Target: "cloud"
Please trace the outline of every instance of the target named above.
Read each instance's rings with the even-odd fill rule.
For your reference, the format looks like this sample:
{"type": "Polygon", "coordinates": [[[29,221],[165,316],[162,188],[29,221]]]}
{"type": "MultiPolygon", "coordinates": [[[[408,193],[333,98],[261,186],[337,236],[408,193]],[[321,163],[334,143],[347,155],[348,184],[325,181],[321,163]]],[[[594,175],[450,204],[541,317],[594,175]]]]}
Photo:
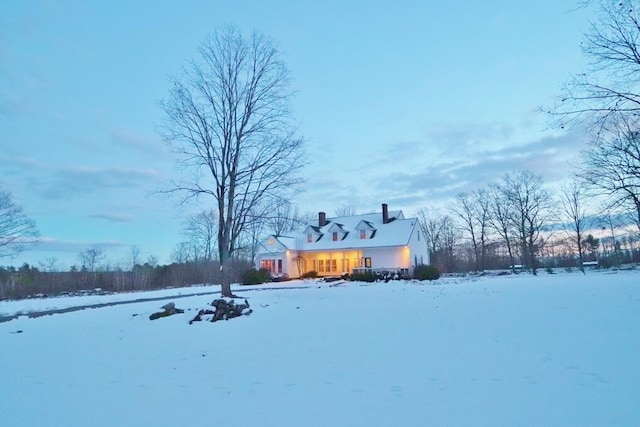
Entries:
{"type": "Polygon", "coordinates": [[[103,250],[112,249],[128,248],[131,245],[117,241],[79,241],[67,240],[50,237],[42,237],[37,247],[37,251],[42,252],[53,252],[74,253],[78,253],[89,248],[98,248],[103,250]]]}
{"type": "Polygon", "coordinates": [[[133,216],[117,213],[97,213],[88,215],[90,218],[108,220],[106,221],[120,223],[129,222],[133,220],[133,216]]]}
{"type": "Polygon", "coordinates": [[[158,137],[152,138],[149,137],[128,129],[122,128],[111,129],[110,136],[111,140],[118,145],[128,148],[133,148],[145,153],[156,152],[164,147],[164,146],[158,137]]]}
{"type": "Polygon", "coordinates": [[[417,168],[399,166],[391,164],[380,172],[371,180],[367,194],[375,194],[376,199],[382,199],[401,206],[421,204],[432,202],[443,202],[461,192],[470,192],[502,178],[505,174],[520,170],[528,170],[543,177],[547,184],[555,184],[566,179],[570,161],[575,159],[585,145],[586,137],[578,134],[567,133],[560,135],[551,135],[518,146],[514,145],[493,149],[484,149],[464,159],[441,157],[429,159],[428,165],[417,168]]]}
{"type": "Polygon", "coordinates": [[[91,167],[50,167],[50,173],[47,177],[41,174],[32,176],[33,187],[43,197],[51,200],[83,197],[89,194],[105,194],[114,189],[121,190],[137,188],[150,189],[161,181],[162,176],[156,169],[107,167],[103,168],[91,167]]]}

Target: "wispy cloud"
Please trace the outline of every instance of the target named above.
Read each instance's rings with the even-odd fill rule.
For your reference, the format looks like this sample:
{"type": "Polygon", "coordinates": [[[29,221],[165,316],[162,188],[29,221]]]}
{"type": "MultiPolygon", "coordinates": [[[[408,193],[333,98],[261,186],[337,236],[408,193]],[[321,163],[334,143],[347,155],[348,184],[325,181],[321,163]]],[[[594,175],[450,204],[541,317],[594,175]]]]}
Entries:
{"type": "Polygon", "coordinates": [[[109,135],[112,141],[117,144],[126,148],[132,148],[147,153],[152,152],[156,152],[164,147],[158,136],[150,136],[144,135],[126,128],[117,128],[111,130],[109,135]]]}
{"type": "Polygon", "coordinates": [[[118,241],[81,241],[67,240],[51,237],[42,237],[37,248],[38,251],[51,252],[78,253],[88,248],[93,248],[93,247],[105,250],[110,249],[116,249],[129,247],[131,245],[118,241]]]}
{"type": "Polygon", "coordinates": [[[93,214],[89,214],[89,218],[100,219],[105,220],[111,222],[120,223],[129,222],[133,220],[133,216],[129,215],[117,213],[97,213],[93,214]]]}
{"type": "Polygon", "coordinates": [[[49,167],[49,174],[38,173],[31,176],[32,187],[43,197],[51,200],[60,199],[68,199],[85,196],[92,193],[104,194],[114,189],[121,190],[137,188],[150,190],[159,184],[162,179],[162,174],[155,169],[137,168],[102,167],[70,167],[49,167]]]}

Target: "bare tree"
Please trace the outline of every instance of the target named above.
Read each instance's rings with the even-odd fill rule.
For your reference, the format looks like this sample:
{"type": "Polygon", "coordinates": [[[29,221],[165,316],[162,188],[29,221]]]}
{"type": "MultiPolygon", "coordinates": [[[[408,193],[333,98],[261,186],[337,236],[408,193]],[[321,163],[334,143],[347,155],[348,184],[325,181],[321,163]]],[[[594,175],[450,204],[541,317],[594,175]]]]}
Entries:
{"type": "Polygon", "coordinates": [[[460,236],[452,219],[449,215],[445,215],[435,210],[430,210],[426,208],[420,208],[416,213],[423,233],[427,239],[427,243],[430,251],[431,264],[435,265],[443,271],[451,272],[454,268],[454,250],[459,240],[460,236]]]}
{"type": "Polygon", "coordinates": [[[171,255],[171,260],[176,263],[185,263],[189,261],[191,256],[191,252],[192,242],[179,242],[175,247],[171,255]]]}
{"type": "Polygon", "coordinates": [[[53,257],[47,257],[43,262],[39,262],[40,268],[43,271],[45,271],[49,273],[52,273],[56,271],[57,258],[53,257]]]}
{"type": "Polygon", "coordinates": [[[443,225],[441,237],[441,247],[440,251],[441,253],[441,267],[442,271],[452,272],[455,268],[455,251],[461,237],[457,228],[454,222],[450,216],[445,216],[443,219],[443,225]]]}
{"type": "Polygon", "coordinates": [[[255,33],[247,39],[234,28],[227,28],[215,32],[200,45],[198,60],[191,61],[185,68],[182,77],[173,79],[169,99],[161,104],[168,120],[161,129],[162,135],[180,157],[181,165],[194,171],[194,179],[173,183],[171,191],[179,191],[185,195],[185,200],[201,196],[211,196],[216,202],[218,223],[217,230],[218,253],[222,272],[222,295],[231,296],[230,283],[224,272],[224,266],[237,250],[237,243],[248,222],[255,220],[255,208],[265,199],[293,191],[300,180],[297,173],[303,164],[303,139],[297,136],[290,109],[289,73],[274,42],[262,34],[255,33]]]}
{"type": "Polygon", "coordinates": [[[504,178],[503,187],[507,198],[512,207],[512,221],[518,233],[523,263],[536,276],[538,265],[538,254],[541,244],[541,231],[544,225],[548,223],[552,212],[552,199],[550,193],[544,188],[542,178],[528,171],[519,171],[512,175],[507,174],[504,178]]]}
{"type": "Polygon", "coordinates": [[[472,246],[471,249],[473,260],[476,270],[480,271],[478,234],[475,210],[475,206],[473,202],[473,198],[467,193],[461,193],[456,196],[456,200],[454,205],[452,208],[452,212],[462,220],[461,230],[467,234],[472,246]]]}
{"type": "Polygon", "coordinates": [[[484,270],[486,263],[486,257],[488,241],[488,234],[490,222],[490,200],[485,189],[477,190],[470,194],[466,193],[457,194],[455,206],[451,209],[462,221],[462,230],[468,235],[472,245],[472,251],[476,270],[480,271],[484,270]]]}
{"type": "Polygon", "coordinates": [[[297,228],[300,224],[300,216],[296,207],[287,200],[274,201],[274,202],[270,210],[265,213],[265,224],[267,232],[276,236],[283,236],[297,228]]]}
{"type": "Polygon", "coordinates": [[[139,264],[140,256],[140,250],[139,246],[135,245],[134,245],[130,247],[129,258],[129,262],[131,270],[133,270],[136,265],[139,264]]]}
{"type": "Polygon", "coordinates": [[[579,182],[574,180],[562,187],[560,195],[560,203],[563,215],[570,223],[569,237],[573,247],[577,249],[579,261],[579,269],[584,273],[584,250],[583,243],[585,230],[587,227],[587,219],[585,203],[586,197],[586,191],[584,186],[579,182]]]}
{"type": "Polygon", "coordinates": [[[489,216],[489,222],[491,226],[506,244],[511,269],[515,273],[515,262],[514,245],[515,235],[512,218],[514,217],[513,208],[509,202],[508,196],[503,185],[493,183],[489,185],[488,195],[489,203],[489,208],[491,212],[489,216]]]}
{"type": "Polygon", "coordinates": [[[0,191],[0,257],[16,255],[24,250],[26,246],[36,244],[40,235],[34,221],[25,214],[23,208],[14,203],[9,192],[0,191]]]}
{"type": "Polygon", "coordinates": [[[200,258],[206,261],[212,261],[214,257],[216,236],[217,236],[216,227],[217,219],[215,210],[207,210],[199,213],[188,218],[185,224],[185,232],[200,258]]]}
{"type": "Polygon", "coordinates": [[[83,251],[79,253],[79,259],[82,265],[82,267],[90,272],[95,272],[99,262],[105,259],[104,251],[99,248],[94,246],[83,251]]]}
{"type": "Polygon", "coordinates": [[[336,217],[345,217],[357,215],[355,207],[351,205],[344,205],[336,209],[334,213],[336,217]]]}
{"type": "Polygon", "coordinates": [[[557,125],[563,127],[567,124],[581,124],[598,133],[609,125],[611,121],[615,122],[621,117],[637,116],[640,112],[640,91],[639,85],[640,61],[640,23],[637,0],[625,0],[613,1],[602,0],[598,2],[587,2],[587,7],[597,3],[599,11],[597,18],[586,34],[582,46],[583,52],[590,62],[586,71],[572,76],[563,88],[559,101],[549,112],[557,125]]]}
{"type": "Polygon", "coordinates": [[[607,209],[622,209],[630,214],[640,233],[640,134],[638,121],[629,119],[621,119],[611,126],[607,132],[607,137],[593,142],[583,154],[582,159],[578,172],[579,177],[593,189],[596,194],[607,197],[608,203],[607,209]]]}

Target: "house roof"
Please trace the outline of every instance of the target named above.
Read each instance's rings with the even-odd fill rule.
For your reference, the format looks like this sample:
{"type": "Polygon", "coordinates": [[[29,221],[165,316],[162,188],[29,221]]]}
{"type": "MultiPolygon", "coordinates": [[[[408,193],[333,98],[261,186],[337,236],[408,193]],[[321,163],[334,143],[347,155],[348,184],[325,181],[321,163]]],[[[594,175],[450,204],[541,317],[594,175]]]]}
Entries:
{"type": "Polygon", "coordinates": [[[389,222],[383,225],[382,213],[375,213],[343,217],[327,218],[326,224],[321,227],[310,224],[287,236],[276,237],[283,246],[290,250],[302,250],[307,251],[368,248],[407,245],[418,221],[416,218],[405,219],[402,211],[389,211],[389,222]],[[352,232],[363,221],[376,231],[368,239],[360,239],[360,233],[352,232]],[[329,230],[337,224],[347,233],[342,240],[334,241],[329,230]],[[308,243],[305,232],[311,227],[322,236],[318,239],[308,243]]]}

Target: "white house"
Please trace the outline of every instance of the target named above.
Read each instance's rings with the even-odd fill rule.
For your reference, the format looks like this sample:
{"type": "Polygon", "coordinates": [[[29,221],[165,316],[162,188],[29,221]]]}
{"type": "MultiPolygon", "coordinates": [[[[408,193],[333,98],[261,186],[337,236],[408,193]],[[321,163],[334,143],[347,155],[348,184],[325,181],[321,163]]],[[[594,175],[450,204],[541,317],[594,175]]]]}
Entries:
{"type": "Polygon", "coordinates": [[[275,275],[287,275],[292,278],[298,277],[309,271],[316,271],[319,276],[333,276],[365,270],[380,271],[397,271],[410,274],[415,266],[429,263],[429,253],[426,238],[421,231],[417,218],[405,218],[402,211],[389,211],[386,204],[382,204],[382,212],[344,217],[328,218],[324,212],[319,213],[317,223],[309,224],[288,236],[270,236],[259,246],[256,256],[256,267],[268,270],[275,275]]]}

